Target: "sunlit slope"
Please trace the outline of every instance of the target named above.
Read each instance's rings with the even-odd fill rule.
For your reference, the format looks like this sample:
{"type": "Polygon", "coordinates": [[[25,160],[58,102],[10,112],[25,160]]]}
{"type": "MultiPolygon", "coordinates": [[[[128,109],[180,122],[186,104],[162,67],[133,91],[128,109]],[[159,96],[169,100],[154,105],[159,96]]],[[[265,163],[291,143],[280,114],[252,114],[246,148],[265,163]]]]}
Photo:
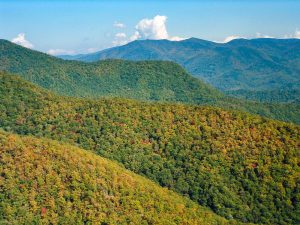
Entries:
{"type": "Polygon", "coordinates": [[[1,190],[0,199],[0,224],[7,224],[192,224],[238,224],[233,221],[229,222],[224,219],[188,200],[183,198],[172,192],[162,188],[150,181],[133,173],[128,171],[114,163],[84,150],[71,146],[48,140],[29,137],[21,137],[0,131],[0,186],[1,190]]]}
{"type": "Polygon", "coordinates": [[[122,163],[126,168],[143,175],[162,185],[189,197],[200,204],[209,207],[218,214],[228,218],[235,218],[241,221],[249,221],[257,223],[276,224],[297,224],[299,220],[299,165],[300,127],[277,121],[268,120],[260,117],[238,112],[232,112],[210,107],[190,106],[175,104],[146,103],[122,99],[108,99],[90,100],[61,97],[54,95],[16,77],[11,75],[3,75],[0,85],[0,125],[3,129],[21,134],[30,134],[40,137],[46,137],[71,143],[93,151],[102,156],[122,163]]]}
{"type": "Polygon", "coordinates": [[[40,86],[48,89],[62,95],[81,97],[95,97],[104,96],[128,98],[142,100],[158,101],[217,106],[226,109],[235,109],[289,122],[300,123],[300,104],[265,104],[249,101],[241,100],[226,96],[214,88],[206,84],[202,81],[193,77],[180,66],[174,62],[158,61],[139,61],[139,62],[119,60],[108,60],[92,63],[87,63],[75,61],[68,61],[56,58],[40,52],[35,51],[25,48],[4,40],[0,40],[0,71],[6,71],[18,74],[23,78],[40,86]]]}

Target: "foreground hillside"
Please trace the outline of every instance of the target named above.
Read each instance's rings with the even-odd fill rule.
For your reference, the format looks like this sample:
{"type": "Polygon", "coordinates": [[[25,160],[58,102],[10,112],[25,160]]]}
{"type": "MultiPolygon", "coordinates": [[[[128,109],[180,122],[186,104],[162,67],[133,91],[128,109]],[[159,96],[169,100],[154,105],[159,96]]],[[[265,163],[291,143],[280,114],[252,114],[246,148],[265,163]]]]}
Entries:
{"type": "Polygon", "coordinates": [[[95,53],[70,57],[65,56],[64,59],[72,59],[89,62],[105,59],[148,60],[168,60],[176,62],[183,66],[192,74],[219,89],[225,91],[234,95],[264,101],[271,101],[284,102],[299,99],[300,87],[300,40],[294,39],[258,39],[248,40],[244,39],[234,40],[228,43],[217,43],[193,38],[181,41],[155,40],[142,40],[131,42],[126,45],[108,49],[95,53]],[[286,93],[285,99],[273,97],[274,93],[281,96],[282,92],[286,93]],[[297,92],[297,96],[289,94],[290,91],[297,92]]]}
{"type": "Polygon", "coordinates": [[[73,61],[66,61],[35,51],[27,49],[4,40],[0,40],[0,71],[7,71],[19,74],[25,79],[60,94],[65,95],[83,97],[90,97],[109,96],[138,99],[143,100],[177,102],[217,106],[227,109],[233,109],[245,111],[275,119],[297,123],[300,123],[300,104],[264,104],[230,98],[221,93],[215,89],[188,74],[183,68],[173,62],[151,61],[134,62],[118,60],[108,60],[95,63],[85,63],[73,61]]]}
{"type": "Polygon", "coordinates": [[[146,179],[128,171],[114,163],[88,152],[70,145],[63,145],[57,142],[29,137],[21,137],[0,131],[0,186],[1,190],[0,219],[0,224],[138,224],[200,224],[237,224],[234,220],[228,221],[214,214],[210,211],[172,192],[162,188],[146,179]]]}
{"type": "Polygon", "coordinates": [[[299,166],[300,127],[282,122],[268,120],[260,117],[238,112],[230,112],[215,108],[174,104],[144,103],[131,100],[113,99],[86,100],[56,96],[14,76],[2,74],[0,81],[0,125],[3,129],[21,134],[30,134],[40,137],[46,137],[78,145],[83,148],[91,150],[104,157],[118,161],[130,170],[143,175],[163,186],[189,197],[203,206],[207,206],[220,215],[229,218],[235,218],[241,221],[270,224],[300,224],[299,212],[300,208],[299,197],[299,179],[300,175],[299,166]]]}

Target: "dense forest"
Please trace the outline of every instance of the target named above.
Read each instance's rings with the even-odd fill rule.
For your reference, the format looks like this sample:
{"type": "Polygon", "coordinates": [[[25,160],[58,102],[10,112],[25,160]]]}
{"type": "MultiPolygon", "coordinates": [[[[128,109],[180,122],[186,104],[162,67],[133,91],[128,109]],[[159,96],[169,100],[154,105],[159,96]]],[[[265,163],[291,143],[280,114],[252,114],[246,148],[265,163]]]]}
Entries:
{"type": "Polygon", "coordinates": [[[280,90],[262,91],[237,90],[235,91],[227,91],[225,92],[226,94],[241,98],[244,98],[248,100],[253,100],[261,102],[267,102],[265,103],[272,102],[277,102],[294,103],[299,104],[300,100],[300,89],[278,89],[280,90]]]}
{"type": "Polygon", "coordinates": [[[163,225],[172,224],[201,224],[205,225],[238,224],[234,219],[229,221],[216,215],[209,210],[196,204],[191,201],[157,185],[152,182],[129,171],[108,160],[91,153],[75,147],[48,140],[29,137],[21,137],[0,131],[0,191],[0,224],[7,224],[99,224],[103,225],[114,224],[159,224],[163,225]]]}
{"type": "MultiPolygon", "coordinates": [[[[230,91],[234,96],[241,97],[248,99],[260,100],[262,96],[267,95],[277,90],[281,90],[300,91],[300,40],[294,39],[277,39],[271,38],[245,39],[236,39],[226,43],[219,43],[193,38],[180,41],[158,40],[138,40],[125,45],[103,50],[99,52],[84,55],[72,56],[62,56],[62,58],[71,59],[88,62],[93,62],[105,59],[147,60],[169,60],[178,63],[188,70],[193,75],[201,79],[224,92],[230,91]],[[254,95],[252,91],[259,91],[263,95],[254,95]]],[[[284,99],[280,98],[265,98],[264,101],[277,102],[293,101],[300,96],[291,95],[286,95],[284,99]]]]}
{"type": "Polygon", "coordinates": [[[292,103],[284,104],[266,104],[232,98],[226,96],[217,90],[198,79],[193,77],[189,74],[180,66],[173,62],[153,61],[143,61],[137,62],[118,60],[107,60],[94,63],[87,63],[63,60],[35,51],[33,51],[4,40],[0,40],[0,71],[7,71],[18,74],[27,80],[53,91],[63,95],[82,97],[95,97],[104,96],[130,98],[142,100],[176,102],[215,106],[249,112],[271,118],[296,123],[300,123],[300,105],[292,103]]]}
{"type": "Polygon", "coordinates": [[[128,169],[144,176],[165,187],[188,197],[201,205],[209,207],[218,214],[229,219],[233,218],[243,222],[249,222],[269,224],[299,224],[300,196],[300,171],[299,166],[300,126],[272,120],[236,111],[226,111],[222,109],[205,106],[191,106],[180,104],[141,102],[116,98],[105,98],[92,100],[68,97],[60,97],[10,74],[0,73],[0,125],[5,131],[14,132],[24,135],[33,135],[37,137],[45,137],[77,145],[87,150],[91,150],[101,156],[117,161],[128,169]]]}

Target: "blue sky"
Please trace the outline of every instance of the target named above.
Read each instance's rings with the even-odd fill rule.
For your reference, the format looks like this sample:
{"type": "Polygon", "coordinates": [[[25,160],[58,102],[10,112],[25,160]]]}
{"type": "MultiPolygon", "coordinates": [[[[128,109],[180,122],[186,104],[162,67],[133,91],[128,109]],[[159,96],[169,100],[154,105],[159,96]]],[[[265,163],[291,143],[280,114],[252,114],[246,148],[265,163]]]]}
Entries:
{"type": "Polygon", "coordinates": [[[177,0],[104,0],[100,1],[78,0],[61,1],[55,0],[48,1],[0,0],[0,38],[14,41],[40,51],[49,52],[53,54],[70,54],[91,52],[125,43],[132,40],[145,38],[154,39],[166,38],[176,40],[182,38],[195,37],[208,40],[219,41],[229,40],[236,37],[252,38],[269,36],[278,38],[289,37],[300,37],[300,1],[294,0],[211,0],[202,1],[190,0],[181,1],[177,0]]]}

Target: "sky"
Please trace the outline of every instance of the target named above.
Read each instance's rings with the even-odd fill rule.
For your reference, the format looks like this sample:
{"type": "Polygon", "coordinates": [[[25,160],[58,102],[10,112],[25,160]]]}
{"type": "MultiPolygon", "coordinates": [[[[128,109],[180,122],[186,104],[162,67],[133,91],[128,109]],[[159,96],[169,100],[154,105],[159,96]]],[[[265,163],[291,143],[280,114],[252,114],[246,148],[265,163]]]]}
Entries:
{"type": "Polygon", "coordinates": [[[33,0],[0,0],[0,38],[9,40],[26,47],[56,55],[63,54],[70,54],[89,53],[115,46],[122,45],[137,39],[167,39],[176,41],[192,37],[219,42],[225,42],[237,38],[256,38],[260,37],[289,38],[300,38],[300,0],[182,0],[69,0],[47,0],[43,1],[33,0]]]}

